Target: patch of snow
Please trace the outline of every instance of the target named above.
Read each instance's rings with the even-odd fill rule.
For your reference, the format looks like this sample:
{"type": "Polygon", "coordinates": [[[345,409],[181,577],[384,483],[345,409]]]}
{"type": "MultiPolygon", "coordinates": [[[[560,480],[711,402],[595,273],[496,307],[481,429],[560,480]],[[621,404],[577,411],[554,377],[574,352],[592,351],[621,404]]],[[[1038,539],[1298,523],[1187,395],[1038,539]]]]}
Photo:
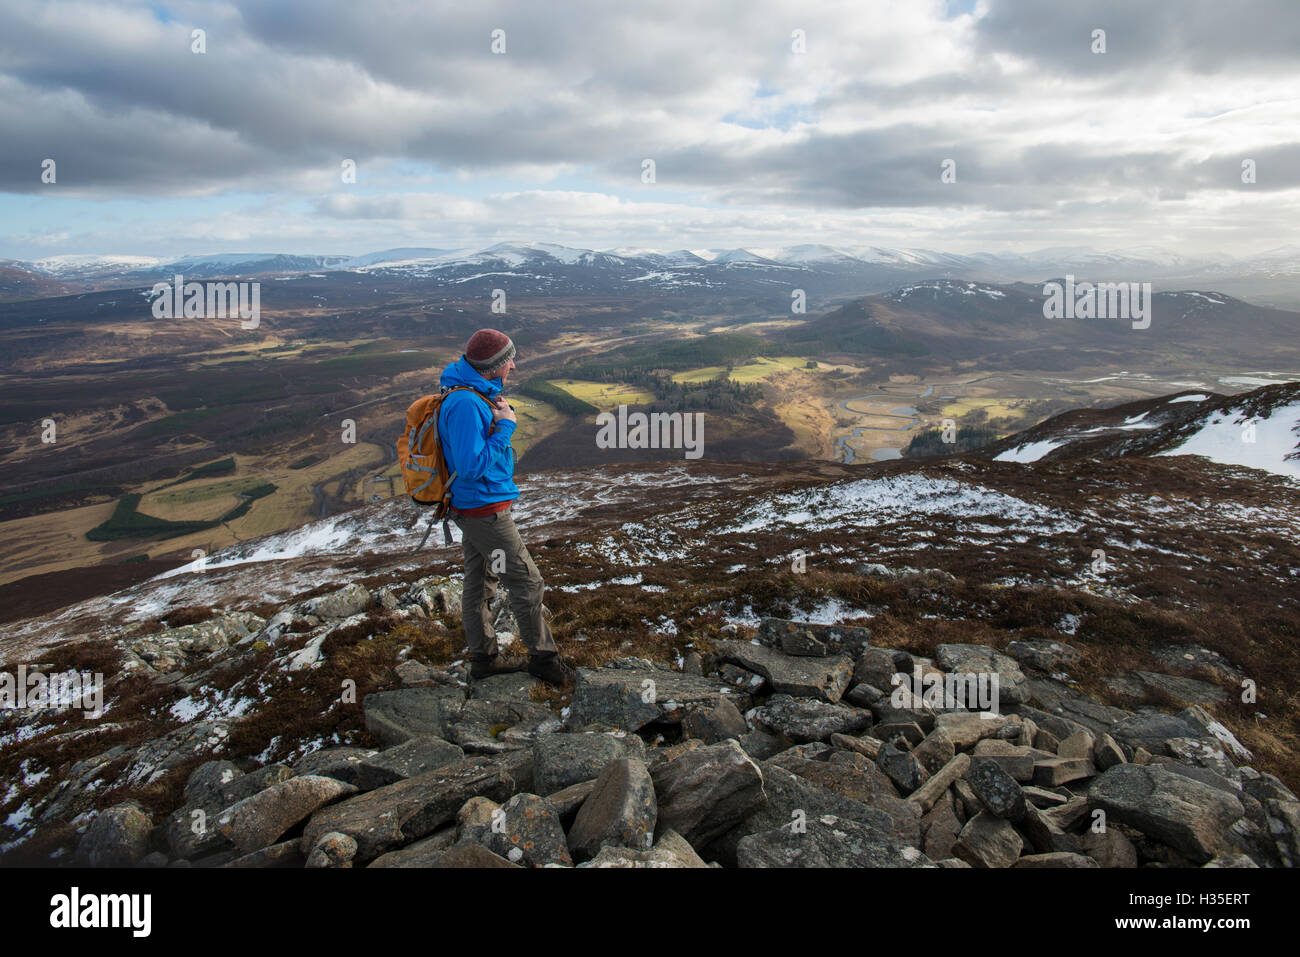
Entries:
{"type": "Polygon", "coordinates": [[[809,611],[805,612],[796,607],[792,612],[792,620],[816,624],[838,624],[848,619],[867,617],[872,617],[869,613],[845,604],[841,600],[832,597],[824,601],[809,611]]]}
{"type": "Polygon", "coordinates": [[[751,605],[746,605],[738,615],[723,616],[724,623],[740,626],[748,626],[757,627],[760,623],[760,618],[754,611],[751,605]]]}
{"type": "Polygon", "coordinates": [[[1055,449],[1067,444],[1063,441],[1050,439],[1023,444],[1014,449],[1009,449],[995,456],[993,460],[1006,462],[1027,463],[1036,461],[1055,449]]]}
{"type": "Polygon", "coordinates": [[[266,749],[256,756],[256,760],[263,765],[269,763],[281,739],[280,735],[276,735],[270,740],[266,749]]]}
{"type": "Polygon", "coordinates": [[[877,526],[889,522],[918,517],[941,516],[947,519],[988,516],[1021,524],[1022,530],[1049,533],[1075,530],[1078,524],[1060,513],[981,485],[916,474],[909,474],[837,483],[774,496],[771,500],[745,510],[741,524],[716,530],[715,534],[749,532],[778,523],[806,526],[810,530],[849,526],[877,526]]]}
{"type": "Polygon", "coordinates": [[[17,829],[21,829],[27,822],[31,820],[34,810],[30,802],[25,802],[20,808],[9,814],[4,822],[6,826],[17,829]]]}
{"type": "Polygon", "coordinates": [[[1241,760],[1253,760],[1253,753],[1240,743],[1233,733],[1228,728],[1218,721],[1211,721],[1206,729],[1230,750],[1241,760]]]}
{"type": "Polygon", "coordinates": [[[172,704],[169,710],[172,716],[181,721],[186,722],[192,721],[209,708],[209,704],[201,700],[196,700],[189,695],[172,704]]]}
{"type": "Polygon", "coordinates": [[[1254,441],[1244,441],[1248,434],[1244,428],[1248,420],[1245,414],[1231,410],[1210,420],[1177,447],[1157,454],[1162,455],[1199,455],[1221,464],[1253,468],[1300,480],[1300,459],[1285,457],[1297,451],[1297,432],[1300,428],[1300,401],[1273,409],[1268,417],[1254,419],[1254,441]]]}
{"type": "Polygon", "coordinates": [[[314,638],[291,656],[286,666],[288,671],[297,671],[315,667],[320,662],[320,651],[324,642],[335,629],[328,629],[314,638]]]}

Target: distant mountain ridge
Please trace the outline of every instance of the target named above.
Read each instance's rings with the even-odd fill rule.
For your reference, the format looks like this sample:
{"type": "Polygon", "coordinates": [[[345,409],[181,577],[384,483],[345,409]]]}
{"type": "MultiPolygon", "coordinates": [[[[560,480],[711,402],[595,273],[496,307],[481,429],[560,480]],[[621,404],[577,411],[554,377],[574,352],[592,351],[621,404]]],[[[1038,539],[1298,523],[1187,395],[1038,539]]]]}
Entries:
{"type": "Polygon", "coordinates": [[[1157,247],[1141,246],[1106,253],[1080,247],[1053,247],[1031,252],[958,254],[925,249],[888,248],[871,245],[838,246],[809,244],[775,247],[658,250],[626,247],[599,250],[548,243],[505,241],[482,248],[401,247],[351,256],[338,254],[230,253],[185,256],[172,259],[127,255],[68,255],[0,264],[10,269],[61,282],[139,281],[168,278],[178,272],[194,277],[292,275],[321,271],[343,271],[459,281],[466,268],[480,267],[506,271],[522,270],[587,269],[624,284],[724,286],[735,277],[727,273],[770,273],[764,278],[796,279],[802,274],[833,284],[876,292],[913,276],[1032,282],[1063,274],[1115,281],[1218,280],[1300,284],[1300,250],[1285,245],[1258,256],[1229,258],[1191,257],[1157,247]]]}

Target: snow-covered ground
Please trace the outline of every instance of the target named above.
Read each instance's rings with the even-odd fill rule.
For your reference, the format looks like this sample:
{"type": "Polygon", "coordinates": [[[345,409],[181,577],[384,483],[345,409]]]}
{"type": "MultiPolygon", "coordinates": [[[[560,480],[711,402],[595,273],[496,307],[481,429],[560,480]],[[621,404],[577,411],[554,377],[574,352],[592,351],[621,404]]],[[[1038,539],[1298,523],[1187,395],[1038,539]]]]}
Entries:
{"type": "Polygon", "coordinates": [[[1237,465],[1258,469],[1300,480],[1300,457],[1297,453],[1297,446],[1300,442],[1300,402],[1274,408],[1268,417],[1254,419],[1253,434],[1248,425],[1252,420],[1245,412],[1231,410],[1213,415],[1206,424],[1177,447],[1157,454],[1164,455],[1200,455],[1223,465],[1237,465]]]}
{"type": "Polygon", "coordinates": [[[996,517],[1013,520],[1028,528],[1048,532],[1071,526],[1065,515],[978,484],[918,474],[906,474],[830,484],[776,496],[744,511],[738,523],[717,529],[718,534],[741,533],[778,525],[801,526],[811,531],[849,526],[873,526],[888,522],[925,516],[970,519],[980,517],[996,517]]]}

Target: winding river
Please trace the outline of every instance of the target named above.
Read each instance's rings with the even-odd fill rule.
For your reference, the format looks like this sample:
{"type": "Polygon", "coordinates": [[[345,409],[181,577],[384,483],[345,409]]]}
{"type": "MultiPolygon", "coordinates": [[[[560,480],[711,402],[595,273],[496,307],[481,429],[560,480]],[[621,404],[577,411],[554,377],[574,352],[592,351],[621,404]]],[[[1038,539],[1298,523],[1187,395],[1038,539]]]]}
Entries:
{"type": "MultiPolygon", "coordinates": [[[[922,399],[934,393],[935,385],[929,385],[924,391],[913,394],[887,393],[870,394],[849,398],[839,403],[839,407],[850,413],[892,417],[907,420],[907,424],[896,428],[866,427],[858,427],[853,429],[850,434],[834,438],[834,445],[840,452],[844,464],[851,464],[855,461],[856,453],[848,443],[849,438],[859,438],[864,431],[909,431],[919,425],[921,419],[916,409],[910,406],[899,407],[886,412],[873,412],[867,413],[849,408],[850,403],[880,398],[901,399],[922,399]]],[[[901,457],[901,448],[883,448],[872,451],[872,458],[879,461],[901,457]]]]}

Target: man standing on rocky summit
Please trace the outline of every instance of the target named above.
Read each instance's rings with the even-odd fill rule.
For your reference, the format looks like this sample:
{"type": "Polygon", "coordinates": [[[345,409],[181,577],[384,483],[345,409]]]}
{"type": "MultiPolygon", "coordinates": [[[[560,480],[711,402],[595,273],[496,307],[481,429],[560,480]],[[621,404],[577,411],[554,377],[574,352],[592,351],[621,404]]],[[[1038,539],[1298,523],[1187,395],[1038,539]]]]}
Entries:
{"type": "Polygon", "coordinates": [[[470,337],[464,355],[442,372],[441,387],[469,386],[491,401],[491,407],[468,391],[453,392],[442,402],[438,426],[448,473],[455,476],[450,486],[452,519],[461,531],[465,565],[462,610],[464,632],[471,654],[471,680],[478,680],[494,674],[524,670],[522,659],[500,656],[489,611],[501,578],[506,586],[520,635],[529,652],[528,673],[558,687],[573,681],[574,673],[560,658],[542,609],[544,582],[513,521],[510,505],[520,493],[513,480],[514,460],[511,437],[517,425],[515,412],[500,392],[515,367],[516,348],[508,336],[494,329],[481,329],[470,337]]]}

